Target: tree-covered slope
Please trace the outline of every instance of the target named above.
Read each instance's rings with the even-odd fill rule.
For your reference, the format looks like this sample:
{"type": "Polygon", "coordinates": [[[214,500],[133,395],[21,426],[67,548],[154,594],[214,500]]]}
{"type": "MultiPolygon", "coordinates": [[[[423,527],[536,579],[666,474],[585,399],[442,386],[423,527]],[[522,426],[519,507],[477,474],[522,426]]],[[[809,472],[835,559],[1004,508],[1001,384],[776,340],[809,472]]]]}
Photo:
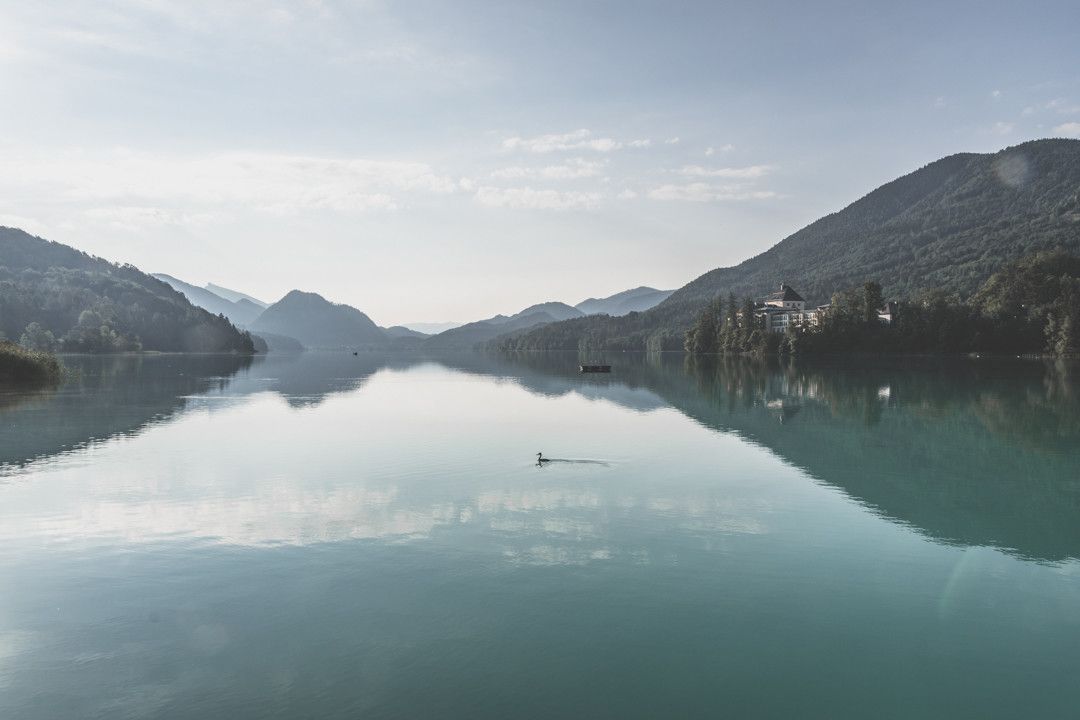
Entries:
{"type": "Polygon", "coordinates": [[[252,323],[251,330],[257,334],[265,332],[295,338],[307,348],[335,348],[386,344],[390,338],[366,314],[348,305],[331,303],[318,294],[293,290],[280,300],[269,307],[252,323]]]}
{"type": "Polygon", "coordinates": [[[928,288],[967,297],[1003,264],[1040,250],[1063,248],[1074,253],[1080,251],[1080,140],[1055,139],[1028,142],[993,154],[958,154],[944,158],[879,188],[840,211],[821,218],[778,243],[769,250],[734,267],[719,268],[702,275],[647,312],[619,318],[585,318],[542,327],[516,340],[515,348],[568,348],[590,338],[611,347],[645,347],[651,337],[655,345],[666,337],[677,348],[684,331],[704,305],[716,295],[761,296],[784,282],[796,288],[810,304],[827,302],[833,292],[873,279],[881,283],[886,298],[909,298],[928,288]]]}
{"type": "Polygon", "coordinates": [[[39,349],[55,349],[77,352],[105,352],[137,349],[182,352],[254,352],[251,338],[234,327],[229,321],[191,304],[181,293],[130,265],[118,265],[57,243],[38,238],[17,229],[0,227],[0,332],[15,341],[26,335],[34,337],[39,349]],[[32,334],[26,331],[34,323],[32,334]]]}

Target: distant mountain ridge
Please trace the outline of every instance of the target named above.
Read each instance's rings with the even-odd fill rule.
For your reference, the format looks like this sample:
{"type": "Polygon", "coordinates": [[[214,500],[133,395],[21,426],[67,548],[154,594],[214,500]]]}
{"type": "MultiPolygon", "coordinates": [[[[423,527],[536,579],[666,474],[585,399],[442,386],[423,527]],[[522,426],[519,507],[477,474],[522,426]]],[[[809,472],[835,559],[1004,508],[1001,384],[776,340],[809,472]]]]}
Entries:
{"type": "Polygon", "coordinates": [[[515,319],[534,314],[541,313],[548,315],[556,321],[580,317],[584,314],[580,310],[561,302],[546,302],[530,306],[509,317],[509,319],[515,319]]]}
{"type": "Polygon", "coordinates": [[[519,334],[523,331],[557,322],[582,318],[589,314],[604,313],[615,315],[623,315],[641,308],[652,307],[670,295],[671,291],[659,291],[645,286],[618,293],[607,298],[585,300],[576,307],[557,301],[534,304],[510,316],[500,315],[455,327],[433,336],[423,346],[430,349],[447,348],[469,348],[487,343],[503,335],[519,334]]]}
{"type": "Polygon", "coordinates": [[[383,329],[384,333],[390,338],[396,339],[401,338],[423,339],[431,336],[426,333],[420,332],[404,326],[392,326],[383,329]]]}
{"type": "Polygon", "coordinates": [[[417,332],[427,335],[434,335],[458,327],[466,323],[451,321],[446,322],[406,322],[402,326],[417,332]]]}
{"type": "Polygon", "coordinates": [[[575,308],[585,315],[607,314],[613,316],[620,316],[635,312],[642,312],[655,306],[667,299],[675,291],[671,290],[659,290],[649,287],[643,286],[617,293],[606,298],[590,298],[577,304],[575,308]]]}
{"type": "Polygon", "coordinates": [[[423,347],[427,349],[470,349],[479,344],[486,343],[501,335],[519,330],[555,322],[555,318],[548,313],[542,312],[519,313],[512,316],[498,316],[484,320],[466,324],[431,337],[426,340],[423,347]]]}
{"type": "MultiPolygon", "coordinates": [[[[389,344],[402,349],[433,339],[427,347],[463,348],[486,342],[504,333],[516,332],[540,325],[602,313],[618,316],[652,307],[672,293],[644,287],[626,290],[606,298],[589,298],[576,307],[556,300],[535,304],[511,315],[498,315],[471,323],[431,324],[437,328],[446,325],[452,326],[437,333],[425,333],[412,327],[398,326],[379,328],[381,335],[374,334],[369,325],[345,322],[342,308],[353,310],[369,320],[365,314],[349,306],[330,303],[317,294],[292,291],[303,296],[311,296],[305,322],[287,318],[280,307],[266,319],[261,319],[267,309],[280,305],[289,296],[265,308],[259,306],[260,301],[247,294],[212,284],[200,287],[163,273],[156,273],[156,277],[183,294],[194,304],[216,314],[224,315],[239,327],[250,328],[258,335],[275,338],[272,348],[294,338],[306,347],[343,347],[389,344]],[[312,328],[324,323],[327,327],[314,336],[312,328]],[[335,337],[330,327],[337,327],[343,334],[335,337]],[[317,304],[313,298],[320,298],[325,304],[317,304]],[[304,333],[307,341],[295,334],[304,333]],[[338,314],[337,320],[328,316],[338,314]]],[[[288,313],[299,314],[297,295],[289,303],[296,305],[288,313]]]]}
{"type": "Polygon", "coordinates": [[[269,307],[270,303],[268,303],[241,292],[233,290],[211,283],[207,283],[204,287],[204,289],[234,303],[239,303],[245,300],[263,309],[269,307]]]}
{"type": "Polygon", "coordinates": [[[693,280],[651,310],[618,318],[598,316],[574,319],[538,328],[513,339],[504,349],[577,349],[584,338],[604,338],[595,341],[604,347],[623,349],[681,349],[683,335],[703,306],[716,296],[759,297],[784,282],[795,288],[811,305],[828,301],[833,293],[872,279],[881,283],[886,298],[902,300],[927,289],[968,296],[1006,262],[1040,251],[1058,247],[1074,253],[1080,251],[1080,140],[1050,139],[1027,142],[992,154],[965,153],[948,156],[880,187],[841,210],[822,217],[762,253],[735,266],[715,269],[693,280]]]}
{"type": "Polygon", "coordinates": [[[532,305],[510,316],[500,315],[456,327],[433,336],[425,342],[424,347],[430,349],[463,349],[487,342],[503,334],[567,319],[583,317],[583,312],[565,303],[552,301],[532,305]]]}
{"type": "Polygon", "coordinates": [[[201,288],[166,274],[157,273],[156,277],[184,294],[193,303],[215,314],[222,314],[241,327],[251,328],[256,335],[264,340],[270,350],[296,352],[305,348],[350,348],[356,346],[391,346],[403,349],[430,336],[402,326],[379,328],[362,312],[347,305],[331,303],[317,294],[294,290],[277,302],[264,308],[256,304],[261,302],[244,293],[212,284],[201,288]],[[217,295],[211,288],[228,296],[217,295]]]}
{"type": "Polygon", "coordinates": [[[239,327],[248,327],[263,311],[263,307],[256,304],[243,295],[238,293],[233,294],[238,297],[237,301],[230,300],[208,289],[195,286],[163,273],[153,273],[152,276],[166,283],[179,292],[183,293],[191,303],[216,315],[223,315],[239,327]]]}

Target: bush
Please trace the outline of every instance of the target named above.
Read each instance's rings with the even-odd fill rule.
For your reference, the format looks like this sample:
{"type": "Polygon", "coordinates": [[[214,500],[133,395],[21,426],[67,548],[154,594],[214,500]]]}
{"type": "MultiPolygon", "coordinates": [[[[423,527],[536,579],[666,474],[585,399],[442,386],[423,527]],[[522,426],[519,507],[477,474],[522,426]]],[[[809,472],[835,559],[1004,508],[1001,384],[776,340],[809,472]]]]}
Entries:
{"type": "Polygon", "coordinates": [[[62,366],[55,356],[49,353],[27,349],[9,341],[0,341],[0,384],[41,385],[59,382],[63,373],[62,366]]]}

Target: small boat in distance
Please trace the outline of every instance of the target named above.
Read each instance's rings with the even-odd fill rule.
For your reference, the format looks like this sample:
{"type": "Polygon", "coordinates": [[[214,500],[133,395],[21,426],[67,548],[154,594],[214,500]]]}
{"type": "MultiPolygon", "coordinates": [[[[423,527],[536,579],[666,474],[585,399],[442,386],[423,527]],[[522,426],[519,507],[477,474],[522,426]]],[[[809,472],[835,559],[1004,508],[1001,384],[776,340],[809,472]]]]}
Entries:
{"type": "Polygon", "coordinates": [[[583,365],[585,364],[579,366],[582,373],[611,373],[611,365],[583,365]]]}

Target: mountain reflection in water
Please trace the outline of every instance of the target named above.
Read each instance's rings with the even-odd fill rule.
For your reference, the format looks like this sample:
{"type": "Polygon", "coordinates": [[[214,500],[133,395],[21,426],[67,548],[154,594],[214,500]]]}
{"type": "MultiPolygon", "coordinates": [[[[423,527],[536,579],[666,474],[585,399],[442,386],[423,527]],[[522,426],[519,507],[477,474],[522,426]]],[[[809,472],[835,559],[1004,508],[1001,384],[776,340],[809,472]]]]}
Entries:
{"type": "MultiPolygon", "coordinates": [[[[673,408],[711,430],[732,434],[766,449],[821,483],[836,488],[880,516],[908,526],[940,542],[970,546],[993,546],[1024,558],[1051,561],[1080,557],[1080,394],[1075,386],[1077,367],[1071,363],[997,360],[872,360],[838,363],[782,362],[763,363],[740,358],[706,361],[678,356],[617,356],[611,375],[580,375],[573,357],[533,355],[511,358],[474,354],[421,358],[405,355],[308,353],[248,358],[229,356],[135,356],[66,358],[80,376],[58,390],[26,395],[6,393],[0,407],[5,439],[0,450],[0,476],[112,438],[131,436],[200,408],[213,412],[214,400],[234,400],[265,393],[276,394],[297,410],[316,407],[329,397],[356,391],[378,372],[402,372],[425,364],[514,384],[534,394],[551,397],[573,394],[645,413],[673,408]]],[[[370,509],[385,506],[369,494],[362,498],[297,499],[316,515],[353,500],[370,509]]],[[[421,526],[438,523],[438,512],[427,512],[421,526]]],[[[381,524],[404,522],[387,517],[382,509],[381,524]]]]}

